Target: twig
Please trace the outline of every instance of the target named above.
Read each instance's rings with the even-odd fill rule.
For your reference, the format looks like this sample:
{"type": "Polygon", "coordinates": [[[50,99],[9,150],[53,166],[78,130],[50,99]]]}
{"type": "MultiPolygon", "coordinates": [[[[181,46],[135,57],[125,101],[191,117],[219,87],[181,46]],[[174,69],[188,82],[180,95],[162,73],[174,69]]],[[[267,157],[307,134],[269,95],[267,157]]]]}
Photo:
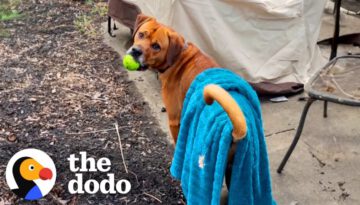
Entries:
{"type": "Polygon", "coordinates": [[[135,173],[130,170],[129,169],[129,173],[133,174],[135,176],[137,184],[140,185],[139,180],[138,182],[138,177],[135,173]]]}
{"type": "Polygon", "coordinates": [[[53,198],[51,199],[53,199],[58,203],[56,204],[64,205],[68,203],[70,201],[68,200],[62,200],[50,193],[49,195],[53,198]]]}
{"type": "Polygon", "coordinates": [[[104,147],[105,148],[102,148],[106,150],[108,146],[111,142],[112,141],[107,141],[107,142],[104,147]]]}
{"type": "Polygon", "coordinates": [[[148,196],[156,200],[160,203],[162,203],[162,201],[156,197],[152,195],[145,192],[143,194],[148,196]]]}
{"type": "MultiPolygon", "coordinates": [[[[116,130],[116,128],[108,128],[110,129],[96,130],[92,131],[80,132],[65,132],[65,134],[70,135],[76,135],[91,134],[100,132],[104,132],[116,130]]],[[[132,126],[121,126],[118,128],[127,128],[132,126]]]]}
{"type": "Polygon", "coordinates": [[[267,137],[278,134],[286,132],[295,130],[295,128],[289,128],[291,129],[287,129],[272,133],[264,135],[266,136],[264,137],[267,137]]]}
{"type": "Polygon", "coordinates": [[[77,132],[79,133],[72,132],[65,132],[65,134],[70,135],[78,135],[89,134],[101,132],[105,132],[109,131],[116,130],[115,128],[111,128],[111,129],[98,130],[85,132],[77,132]]]}
{"type": "Polygon", "coordinates": [[[126,172],[128,175],[128,172],[126,164],[124,158],[122,147],[121,138],[119,132],[119,128],[117,123],[113,124],[115,125],[115,127],[117,134],[119,142],[119,145],[121,153],[123,164],[126,172]]]}

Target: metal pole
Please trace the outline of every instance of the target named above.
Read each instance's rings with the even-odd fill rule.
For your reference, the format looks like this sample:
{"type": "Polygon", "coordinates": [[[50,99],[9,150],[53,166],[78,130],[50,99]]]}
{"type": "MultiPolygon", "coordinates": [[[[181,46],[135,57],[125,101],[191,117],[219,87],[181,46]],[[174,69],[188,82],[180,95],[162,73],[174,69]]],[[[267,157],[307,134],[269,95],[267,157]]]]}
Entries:
{"type": "Polygon", "coordinates": [[[277,170],[278,173],[280,174],[282,171],[292,153],[295,148],[300,137],[302,132],[307,114],[311,104],[316,100],[312,98],[309,98],[303,110],[299,124],[294,138],[291,145],[288,150],[281,163],[277,170]]]}

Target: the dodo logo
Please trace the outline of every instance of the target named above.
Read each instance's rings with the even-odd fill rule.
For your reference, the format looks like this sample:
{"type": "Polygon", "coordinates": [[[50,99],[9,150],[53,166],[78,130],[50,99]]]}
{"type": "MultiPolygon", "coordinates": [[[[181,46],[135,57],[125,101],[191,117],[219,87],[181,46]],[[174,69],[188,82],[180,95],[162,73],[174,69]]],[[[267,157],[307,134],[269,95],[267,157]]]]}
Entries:
{"type": "Polygon", "coordinates": [[[44,152],[36,149],[26,149],[16,153],[10,160],[6,168],[6,179],[7,183],[12,191],[18,196],[27,200],[36,200],[41,198],[51,191],[55,183],[56,177],[56,169],[54,163],[50,157],[44,152]]]}

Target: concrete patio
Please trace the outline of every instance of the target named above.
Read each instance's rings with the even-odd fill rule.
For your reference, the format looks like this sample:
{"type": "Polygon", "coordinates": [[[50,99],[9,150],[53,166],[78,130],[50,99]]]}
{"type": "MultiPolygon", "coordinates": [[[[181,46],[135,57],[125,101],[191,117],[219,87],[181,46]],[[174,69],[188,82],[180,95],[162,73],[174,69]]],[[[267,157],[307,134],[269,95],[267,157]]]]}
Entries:
{"type": "MultiPolygon", "coordinates": [[[[356,107],[350,107],[329,103],[328,112],[328,118],[322,118],[323,102],[316,102],[311,106],[300,141],[284,170],[282,174],[275,173],[277,168],[289,146],[296,130],[305,102],[297,100],[305,94],[290,97],[288,102],[278,103],[271,103],[266,99],[262,100],[263,119],[270,161],[274,197],[280,205],[310,204],[315,205],[356,204],[360,204],[360,119],[360,109],[356,107]]],[[[168,133],[166,113],[160,112],[163,106],[160,91],[160,84],[155,74],[150,71],[144,72],[129,72],[129,78],[135,82],[140,92],[149,104],[155,117],[159,120],[159,124],[164,131],[168,133]]],[[[121,26],[119,30],[115,31],[116,37],[112,38],[106,33],[104,34],[106,43],[112,47],[122,55],[125,51],[130,37],[129,30],[121,26]]],[[[360,19],[345,14],[342,19],[341,33],[347,33],[360,32],[360,19]]],[[[320,39],[331,37],[333,28],[333,19],[331,15],[324,13],[320,39]]],[[[349,52],[349,47],[341,47],[338,54],[339,55],[349,52]]],[[[323,56],[329,56],[329,47],[322,47],[323,56]]],[[[106,23],[103,28],[106,30],[106,23]]]]}

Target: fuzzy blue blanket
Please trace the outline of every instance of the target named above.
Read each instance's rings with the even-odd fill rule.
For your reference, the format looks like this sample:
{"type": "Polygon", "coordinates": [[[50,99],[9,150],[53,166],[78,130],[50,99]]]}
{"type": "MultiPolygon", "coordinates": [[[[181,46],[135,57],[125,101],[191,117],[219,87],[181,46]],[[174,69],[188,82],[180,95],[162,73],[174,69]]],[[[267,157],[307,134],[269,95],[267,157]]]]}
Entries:
{"type": "Polygon", "coordinates": [[[203,90],[206,85],[211,84],[216,84],[227,90],[236,101],[241,108],[246,119],[247,127],[247,134],[245,138],[238,143],[234,159],[229,193],[228,204],[233,205],[272,205],[276,204],[272,196],[268,157],[262,124],[261,107],[257,96],[255,92],[247,82],[231,71],[217,68],[213,68],[205,71],[198,75],[191,85],[186,95],[183,106],[182,115],[179,134],[172,163],[170,170],[173,177],[181,181],[181,185],[188,204],[197,204],[202,205],[219,204],[228,154],[232,139],[232,131],[233,127],[231,122],[221,106],[216,102],[211,105],[206,105],[203,96],[203,90]]]}

